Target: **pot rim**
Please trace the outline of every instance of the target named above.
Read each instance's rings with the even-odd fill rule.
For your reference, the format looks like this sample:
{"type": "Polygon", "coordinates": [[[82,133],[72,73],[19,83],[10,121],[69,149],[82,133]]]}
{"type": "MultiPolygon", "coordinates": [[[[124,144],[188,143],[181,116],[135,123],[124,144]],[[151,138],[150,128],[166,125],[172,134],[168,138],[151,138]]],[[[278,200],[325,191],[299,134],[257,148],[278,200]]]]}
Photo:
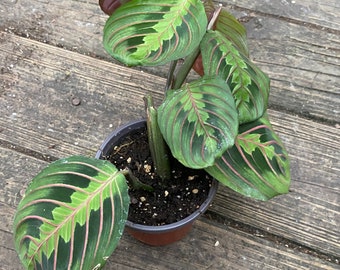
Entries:
{"type": "Polygon", "coordinates": [[[186,224],[189,224],[193,222],[208,209],[217,191],[218,183],[216,180],[213,180],[208,195],[206,199],[197,210],[185,218],[179,221],[169,224],[156,226],[152,225],[146,225],[130,222],[132,221],[127,220],[126,225],[132,229],[141,230],[154,233],[162,233],[172,231],[177,229],[182,226],[186,224]]]}
{"type": "Polygon", "coordinates": [[[123,125],[120,126],[114,130],[108,135],[100,146],[95,156],[95,158],[100,159],[104,157],[103,152],[112,145],[110,143],[113,138],[119,136],[123,136],[127,134],[132,130],[135,129],[136,127],[132,128],[132,126],[136,126],[138,127],[137,128],[146,127],[146,120],[144,119],[139,119],[141,120],[136,120],[128,122],[123,125]]]}

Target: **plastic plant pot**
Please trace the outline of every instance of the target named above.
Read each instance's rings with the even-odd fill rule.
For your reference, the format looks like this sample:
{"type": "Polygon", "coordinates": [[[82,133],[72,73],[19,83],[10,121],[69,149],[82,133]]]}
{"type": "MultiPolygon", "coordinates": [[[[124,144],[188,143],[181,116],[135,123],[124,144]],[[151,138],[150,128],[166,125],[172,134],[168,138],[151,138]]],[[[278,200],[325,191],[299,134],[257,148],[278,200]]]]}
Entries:
{"type": "MultiPolygon", "coordinates": [[[[144,243],[155,246],[160,246],[167,245],[182,239],[187,235],[196,219],[205,212],[211,203],[217,191],[218,184],[217,180],[213,180],[208,195],[206,199],[194,213],[179,221],[171,224],[156,226],[151,226],[134,223],[130,221],[126,221],[126,229],[128,233],[138,240],[144,243]]],[[[131,122],[113,131],[105,140],[96,154],[96,158],[103,159],[108,156],[109,156],[113,149],[119,142],[121,138],[126,136],[130,133],[141,128],[146,128],[146,124],[145,120],[140,120],[131,122]]]]}

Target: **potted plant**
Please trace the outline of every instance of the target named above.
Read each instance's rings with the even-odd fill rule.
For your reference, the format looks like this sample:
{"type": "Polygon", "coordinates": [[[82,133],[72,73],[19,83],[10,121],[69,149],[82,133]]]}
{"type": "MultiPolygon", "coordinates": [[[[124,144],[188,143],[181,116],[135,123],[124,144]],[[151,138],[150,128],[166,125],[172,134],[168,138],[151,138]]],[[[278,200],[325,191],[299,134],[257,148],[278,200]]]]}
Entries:
{"type": "MultiPolygon", "coordinates": [[[[162,180],[162,185],[171,186],[173,180],[169,174],[169,160],[175,159],[186,168],[202,170],[222,184],[244,195],[255,199],[266,200],[289,191],[290,173],[288,155],[282,143],[271,127],[266,111],[269,92],[269,79],[249,58],[245,28],[230,14],[220,7],[216,8],[211,1],[189,0],[143,0],[119,1],[100,1],[102,9],[110,15],[104,29],[104,47],[115,59],[129,66],[153,66],[171,63],[163,103],[156,109],[151,96],[145,97],[147,121],[136,124],[147,129],[147,138],[155,170],[162,180]],[[200,78],[188,79],[188,74],[193,67],[200,74],[200,78]]],[[[100,269],[114,250],[119,241],[126,223],[130,202],[128,182],[131,188],[153,191],[153,187],[140,181],[129,169],[120,170],[109,161],[79,156],[73,156],[53,162],[33,179],[18,207],[14,222],[15,247],[26,269],[100,269]]],[[[104,143],[98,156],[112,155],[112,148],[106,152],[104,143]]]]}

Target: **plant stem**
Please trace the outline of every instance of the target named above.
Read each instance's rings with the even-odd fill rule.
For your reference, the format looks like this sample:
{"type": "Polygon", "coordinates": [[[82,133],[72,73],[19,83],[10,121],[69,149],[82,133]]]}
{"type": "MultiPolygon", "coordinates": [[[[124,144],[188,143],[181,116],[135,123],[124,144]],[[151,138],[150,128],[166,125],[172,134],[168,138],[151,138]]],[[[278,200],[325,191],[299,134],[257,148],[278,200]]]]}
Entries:
{"type": "MultiPolygon", "coordinates": [[[[200,46],[198,46],[193,52],[186,57],[182,65],[178,70],[176,76],[173,76],[174,70],[170,69],[168,77],[168,81],[170,77],[172,80],[172,82],[167,81],[167,87],[169,83],[169,86],[173,89],[177,89],[181,87],[192,67],[197,57],[199,56],[200,52],[200,46]]],[[[213,27],[221,11],[222,7],[218,7],[220,8],[216,9],[207,27],[207,30],[211,30],[213,27]]]]}
{"type": "Polygon", "coordinates": [[[179,60],[173,60],[175,61],[171,61],[169,70],[167,75],[167,79],[166,83],[165,90],[166,91],[171,88],[172,88],[174,80],[174,72],[176,68],[178,61],[179,60]]]}
{"type": "Polygon", "coordinates": [[[194,63],[200,52],[200,47],[198,46],[193,52],[186,57],[182,65],[177,72],[176,76],[174,77],[173,82],[172,89],[177,89],[181,87],[192,67],[194,63]]]}
{"type": "MultiPolygon", "coordinates": [[[[146,118],[149,146],[156,173],[163,181],[171,178],[171,171],[169,157],[169,151],[158,126],[157,117],[157,111],[154,107],[152,97],[151,95],[147,95],[144,99],[146,109],[147,119],[146,118]]],[[[174,89],[180,88],[187,77],[196,59],[199,55],[200,51],[200,46],[198,46],[193,52],[186,57],[183,63],[176,73],[175,77],[174,74],[177,64],[177,60],[171,62],[166,83],[165,90],[174,89]]],[[[212,28],[221,10],[221,7],[215,11],[207,27],[207,31],[212,28]]]]}
{"type": "Polygon", "coordinates": [[[154,108],[152,96],[148,95],[147,97],[144,97],[144,100],[146,109],[147,119],[146,118],[149,146],[156,173],[163,181],[171,178],[171,171],[169,157],[169,151],[159,128],[157,120],[157,110],[154,108]]]}
{"type": "Polygon", "coordinates": [[[142,183],[132,172],[129,168],[124,169],[122,172],[125,176],[129,183],[132,188],[136,190],[142,189],[153,193],[154,189],[152,186],[142,183]]]}

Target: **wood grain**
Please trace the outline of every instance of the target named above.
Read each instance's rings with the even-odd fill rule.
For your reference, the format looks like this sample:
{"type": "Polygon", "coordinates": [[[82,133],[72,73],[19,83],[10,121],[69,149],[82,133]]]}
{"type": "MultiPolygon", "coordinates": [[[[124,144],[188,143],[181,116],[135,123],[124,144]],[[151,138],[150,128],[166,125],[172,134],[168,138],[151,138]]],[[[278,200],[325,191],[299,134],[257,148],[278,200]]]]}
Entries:
{"type": "Polygon", "coordinates": [[[283,0],[281,1],[257,1],[239,0],[235,1],[221,0],[220,3],[231,6],[231,8],[239,10],[243,12],[245,16],[250,16],[256,12],[265,16],[273,17],[277,17],[281,19],[296,23],[297,24],[308,25],[317,29],[327,30],[331,31],[338,32],[340,28],[340,24],[338,18],[340,5],[339,1],[335,0],[320,1],[316,0],[294,1],[283,0]]]}
{"type": "MultiPolygon", "coordinates": [[[[340,85],[338,79],[340,75],[339,57],[340,45],[340,28],[336,18],[340,16],[337,0],[319,1],[314,0],[302,1],[247,1],[222,1],[236,16],[241,18],[248,30],[249,44],[252,59],[270,76],[272,88],[270,99],[270,107],[288,111],[310,118],[328,122],[334,124],[339,122],[339,108],[340,98],[339,91],[340,85]]],[[[15,33],[19,35],[67,49],[113,61],[103,49],[102,42],[102,29],[107,16],[100,11],[96,0],[86,1],[65,0],[57,1],[15,1],[5,0],[2,9],[6,17],[0,17],[0,29],[15,33]]],[[[146,71],[165,77],[166,72],[164,68],[150,68],[146,71]]]]}
{"type": "MultiPolygon", "coordinates": [[[[16,147],[32,150],[43,155],[58,158],[73,154],[93,155],[106,135],[115,127],[134,118],[141,118],[145,112],[142,102],[143,92],[147,89],[151,90],[159,103],[161,99],[164,79],[135,70],[130,70],[116,65],[27,39],[3,33],[2,38],[5,43],[0,49],[6,57],[0,65],[13,67],[5,74],[7,88],[2,96],[1,109],[4,113],[0,120],[1,127],[0,140],[16,147]],[[79,97],[82,102],[79,106],[74,106],[70,100],[72,96],[79,97]]],[[[339,221],[339,187],[337,183],[339,170],[339,139],[338,129],[279,111],[270,110],[269,113],[275,129],[281,137],[290,153],[292,165],[292,191],[289,195],[283,196],[266,203],[258,203],[244,198],[223,187],[219,193],[211,210],[232,219],[270,232],[316,250],[337,256],[340,252],[338,227],[339,221]]],[[[12,202],[16,193],[5,190],[4,194],[7,203],[12,202]]]]}
{"type": "MultiPolygon", "coordinates": [[[[339,66],[340,48],[340,4],[338,0],[274,1],[218,1],[229,8],[247,27],[252,59],[270,76],[272,88],[269,113],[273,126],[287,147],[291,160],[292,185],[290,193],[265,203],[249,200],[221,186],[208,215],[221,217],[220,222],[202,219],[197,223],[193,231],[184,241],[160,249],[144,246],[126,235],[104,269],[339,269],[340,240],[339,227],[340,222],[339,181],[340,171],[339,140],[340,70],[339,66]],[[235,225],[230,227],[221,222],[224,219],[235,225]],[[325,258],[331,259],[333,263],[328,262],[325,258]]],[[[50,161],[73,154],[93,156],[103,139],[115,128],[128,121],[145,117],[142,98],[146,92],[151,92],[159,105],[162,99],[166,73],[164,68],[128,69],[114,62],[104,51],[101,43],[102,29],[107,17],[99,9],[97,0],[63,0],[57,1],[37,0],[2,0],[0,4],[0,244],[0,269],[20,269],[20,263],[14,250],[11,225],[16,207],[29,180],[50,161]]]]}
{"type": "MultiPolygon", "coordinates": [[[[242,270],[255,269],[269,269],[273,270],[292,269],[309,270],[313,269],[328,270],[336,269],[336,265],[307,254],[297,252],[289,248],[265,239],[260,236],[246,233],[206,219],[202,217],[195,225],[193,229],[185,239],[175,244],[164,247],[150,247],[136,241],[128,235],[124,234],[119,246],[110,258],[104,269],[127,269],[142,269],[173,270],[184,269],[188,270],[195,269],[238,269],[242,270]]],[[[0,211],[1,215],[0,230],[0,270],[17,270],[22,269],[19,259],[14,249],[12,230],[12,222],[15,212],[15,207],[18,203],[24,188],[25,183],[39,171],[47,163],[9,149],[0,148],[0,156],[3,161],[0,165],[2,177],[10,187],[0,189],[7,190],[12,194],[17,194],[16,199],[10,201],[0,194],[0,211]],[[13,160],[7,157],[12,155],[16,155],[15,164],[11,164],[13,160]]]]}

